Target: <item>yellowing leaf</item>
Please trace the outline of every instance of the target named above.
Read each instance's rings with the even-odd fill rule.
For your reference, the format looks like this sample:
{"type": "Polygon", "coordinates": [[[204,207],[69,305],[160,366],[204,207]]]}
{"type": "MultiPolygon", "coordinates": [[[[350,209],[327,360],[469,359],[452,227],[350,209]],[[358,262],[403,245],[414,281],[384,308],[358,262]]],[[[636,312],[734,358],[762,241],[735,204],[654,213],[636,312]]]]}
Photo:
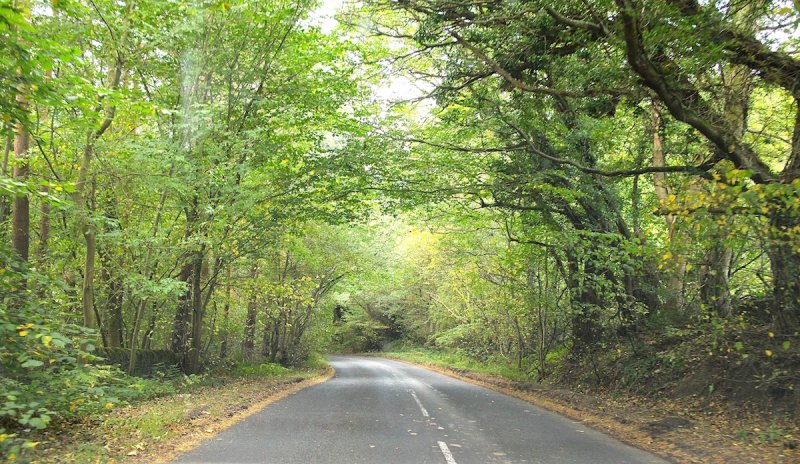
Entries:
{"type": "Polygon", "coordinates": [[[774,353],[770,350],[765,350],[765,352],[766,356],[771,357],[773,354],[774,353]]]}

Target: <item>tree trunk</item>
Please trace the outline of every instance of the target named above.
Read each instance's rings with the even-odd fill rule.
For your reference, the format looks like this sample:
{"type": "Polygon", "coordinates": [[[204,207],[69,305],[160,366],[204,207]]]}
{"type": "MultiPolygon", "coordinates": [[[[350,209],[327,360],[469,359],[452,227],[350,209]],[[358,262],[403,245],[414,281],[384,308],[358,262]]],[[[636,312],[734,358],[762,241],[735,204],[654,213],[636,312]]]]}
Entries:
{"type": "MultiPolygon", "coordinates": [[[[39,240],[39,245],[36,251],[36,260],[39,266],[45,265],[49,244],[51,207],[49,201],[43,198],[40,205],[39,240]]],[[[39,190],[45,194],[49,193],[49,187],[44,186],[39,190]]]]}
{"type": "Polygon", "coordinates": [[[173,323],[171,339],[171,350],[183,360],[188,343],[189,321],[191,311],[191,295],[192,291],[191,286],[192,268],[191,264],[186,264],[179,275],[179,280],[187,285],[187,289],[179,298],[173,323]]]}
{"type": "Polygon", "coordinates": [[[517,367],[520,371],[522,368],[523,361],[525,354],[525,343],[518,317],[513,317],[513,324],[517,340],[518,349],[517,362],[517,367]]]}
{"type": "MultiPolygon", "coordinates": [[[[78,218],[81,232],[86,242],[86,255],[84,273],[82,307],[85,327],[95,328],[97,324],[94,308],[94,283],[96,244],[96,231],[87,210],[87,200],[85,195],[91,164],[94,157],[96,141],[110,128],[117,110],[114,105],[109,105],[105,110],[105,117],[98,127],[87,131],[84,149],[72,198],[78,210],[78,218]]],[[[121,80],[124,61],[122,53],[118,50],[116,61],[109,71],[108,80],[108,90],[114,90],[118,88],[121,80]]],[[[128,3],[128,14],[132,11],[134,1],[128,3]]],[[[97,111],[103,110],[102,101],[98,104],[97,111]]],[[[124,36],[118,46],[125,42],[124,36]]]]}
{"type": "Polygon", "coordinates": [[[700,294],[702,303],[716,313],[723,317],[729,317],[732,311],[729,281],[733,254],[730,248],[721,244],[713,244],[706,251],[706,256],[700,280],[700,294]]]}
{"type": "Polygon", "coordinates": [[[227,269],[226,282],[226,298],[223,310],[223,320],[222,324],[223,336],[220,347],[220,359],[224,360],[228,357],[229,341],[229,335],[228,330],[230,310],[230,304],[232,296],[231,275],[232,277],[232,267],[230,264],[227,269]]]}
{"type": "Polygon", "coordinates": [[[201,245],[194,253],[192,268],[191,312],[191,333],[186,357],[185,370],[188,373],[195,373],[199,371],[200,365],[200,353],[202,349],[202,326],[204,306],[203,303],[202,284],[203,266],[205,255],[205,245],[201,245]]]}
{"type": "MultiPolygon", "coordinates": [[[[49,192],[49,186],[45,185],[40,187],[40,192],[45,195],[40,198],[39,239],[39,245],[36,251],[36,261],[38,266],[44,266],[46,259],[48,250],[50,230],[50,220],[51,206],[46,196],[49,192]]],[[[47,108],[39,109],[40,117],[40,124],[43,125],[49,121],[49,113],[47,108]]],[[[45,71],[45,79],[49,81],[52,77],[52,68],[45,71]]],[[[55,136],[55,128],[51,125],[49,136],[52,142],[55,136]]],[[[54,145],[51,141],[51,147],[54,145]]]]}
{"type": "Polygon", "coordinates": [[[773,277],[773,294],[774,298],[772,312],[777,327],[782,333],[791,334],[800,324],[800,255],[796,248],[795,242],[785,240],[789,236],[797,240],[797,232],[791,232],[792,228],[800,227],[800,218],[778,213],[773,215],[770,222],[770,228],[773,232],[773,236],[768,247],[768,255],[770,260],[773,277]]]}
{"type": "Polygon", "coordinates": [[[96,232],[89,215],[86,193],[86,185],[89,181],[89,172],[94,152],[94,146],[97,136],[94,131],[88,131],[87,137],[77,179],[72,197],[78,211],[78,220],[81,234],[85,240],[86,252],[84,266],[84,278],[82,286],[82,308],[85,327],[95,328],[96,322],[94,311],[94,279],[96,248],[96,232]]]}
{"type": "Polygon", "coordinates": [[[261,347],[261,355],[266,358],[270,357],[271,340],[273,321],[271,317],[267,314],[265,317],[265,325],[263,331],[261,347]]]}
{"type": "MultiPolygon", "coordinates": [[[[89,217],[88,205],[84,204],[79,208],[82,209],[80,230],[85,239],[86,249],[86,253],[84,265],[84,278],[82,288],[82,307],[84,323],[84,327],[96,328],[98,323],[95,312],[94,301],[94,281],[96,266],[95,266],[97,250],[96,237],[96,231],[89,217]]],[[[94,199],[94,182],[91,183],[89,197],[94,199]]],[[[83,201],[88,200],[81,195],[83,201]]]]}
{"type": "Polygon", "coordinates": [[[280,317],[273,322],[272,327],[272,332],[270,338],[269,361],[273,363],[277,360],[280,349],[280,317]]]}
{"type": "MultiPolygon", "coordinates": [[[[28,194],[14,196],[12,207],[12,244],[18,257],[23,261],[28,261],[29,255],[30,231],[30,206],[28,194]]],[[[30,170],[28,157],[29,141],[29,135],[22,123],[18,122],[15,130],[14,145],[15,163],[13,171],[13,177],[16,181],[24,183],[27,181],[30,170]]],[[[24,98],[20,96],[19,99],[21,105],[26,106],[24,102],[24,98]]]]}
{"type": "MultiPolygon", "coordinates": [[[[136,365],[137,343],[138,334],[144,315],[144,311],[147,304],[147,299],[143,298],[138,304],[134,313],[132,328],[130,332],[130,348],[128,373],[131,375],[135,370],[136,365]]],[[[159,205],[155,217],[151,231],[151,236],[154,240],[157,236],[162,215],[167,196],[167,190],[165,189],[160,196],[159,205]]],[[[141,274],[149,279],[153,277],[150,267],[150,263],[152,254],[152,247],[148,247],[141,267],[141,274]]],[[[154,305],[149,327],[144,336],[142,342],[142,347],[149,347],[155,325],[156,311],[156,306],[154,305]]],[[[175,166],[174,159],[171,164],[168,176],[171,177],[174,172],[175,166]]],[[[187,233],[192,229],[187,228],[187,233]]]]}
{"type": "Polygon", "coordinates": [[[252,360],[255,346],[255,339],[257,315],[257,294],[253,290],[248,301],[247,312],[245,326],[243,348],[243,358],[246,360],[252,360]]]}
{"type": "MultiPolygon", "coordinates": [[[[686,266],[686,258],[676,253],[674,259],[674,265],[667,273],[666,280],[667,294],[664,309],[671,313],[677,313],[684,305],[684,274],[686,266]]],[[[661,107],[654,101],[651,113],[652,134],[653,138],[652,161],[654,167],[666,167],[666,156],[662,134],[662,118],[661,107]]],[[[661,203],[668,204],[670,194],[666,173],[660,173],[653,173],[653,183],[656,196],[661,203]]],[[[669,245],[675,245],[677,233],[677,216],[667,213],[664,218],[668,233],[669,245]]]]}
{"type": "MultiPolygon", "coordinates": [[[[100,271],[102,281],[107,290],[106,299],[101,319],[105,321],[101,326],[101,331],[107,343],[106,347],[115,348],[122,348],[124,344],[123,323],[123,317],[122,310],[124,285],[123,276],[119,269],[123,268],[122,257],[118,258],[118,262],[113,262],[114,257],[107,247],[98,249],[98,256],[101,264],[100,271]]],[[[109,220],[118,219],[116,204],[112,199],[106,207],[109,220]]],[[[112,232],[116,227],[107,227],[105,232],[112,232]]]]}
{"type": "Polygon", "coordinates": [[[141,347],[142,350],[150,350],[152,347],[152,342],[153,336],[155,332],[157,321],[158,313],[160,308],[158,304],[153,303],[149,320],[147,328],[144,333],[142,338],[141,347]]]}
{"type": "Polygon", "coordinates": [[[584,263],[582,273],[579,268],[579,264],[574,256],[569,256],[569,276],[566,283],[573,292],[573,314],[571,319],[573,343],[571,353],[574,359],[578,360],[593,351],[600,336],[600,330],[599,311],[603,304],[595,288],[595,284],[589,278],[597,275],[594,264],[588,260],[584,263]]]}
{"type": "MultiPolygon", "coordinates": [[[[770,219],[768,250],[773,276],[773,316],[779,329],[785,333],[793,333],[800,324],[800,249],[796,246],[800,238],[800,220],[797,210],[788,205],[793,203],[784,199],[784,203],[774,202],[770,219]]],[[[800,179],[800,90],[795,97],[796,109],[791,155],[781,177],[781,182],[785,185],[790,185],[800,179]]],[[[800,201],[795,195],[794,204],[800,201]]]]}
{"type": "MultiPolygon", "coordinates": [[[[725,242],[726,230],[722,229],[711,236],[712,243],[706,250],[704,267],[701,277],[700,286],[701,300],[705,307],[709,308],[715,313],[726,318],[732,316],[732,305],[730,291],[730,275],[733,253],[731,249],[725,242]]],[[[724,124],[736,143],[740,143],[745,133],[749,101],[752,88],[752,77],[749,69],[743,66],[735,65],[724,66],[722,72],[724,103],[723,116],[724,124]]],[[[746,15],[746,7],[739,15],[746,15]]]]}
{"type": "MultiPolygon", "coordinates": [[[[9,157],[14,144],[14,140],[13,131],[10,125],[3,125],[3,131],[4,147],[2,160],[0,162],[0,172],[4,176],[8,176],[9,157]]],[[[6,220],[10,210],[8,201],[5,196],[0,196],[0,224],[4,223],[6,220]]]]}
{"type": "MultiPolygon", "coordinates": [[[[195,251],[189,253],[190,261],[185,263],[179,274],[179,280],[186,285],[186,290],[179,298],[175,316],[173,322],[173,326],[171,338],[171,349],[181,360],[181,368],[186,368],[185,362],[189,343],[189,338],[190,324],[192,315],[194,286],[193,277],[194,266],[196,260],[195,251]]],[[[184,237],[184,242],[189,243],[191,238],[195,235],[196,224],[199,218],[198,205],[198,199],[195,195],[191,206],[185,208],[186,226],[184,237]]]]}
{"type": "MultiPolygon", "coordinates": [[[[123,328],[123,315],[122,311],[123,295],[123,282],[121,277],[111,272],[111,263],[105,262],[101,271],[103,280],[107,283],[108,293],[106,305],[106,312],[107,327],[105,327],[106,337],[109,348],[122,348],[124,339],[123,328]]],[[[101,254],[101,260],[104,255],[101,254]]]]}
{"type": "MultiPolygon", "coordinates": [[[[252,289],[248,302],[244,333],[244,338],[242,350],[243,359],[248,360],[252,358],[255,346],[255,337],[257,317],[257,289],[252,289]]],[[[258,275],[258,266],[257,262],[254,262],[251,269],[251,279],[255,280],[258,275]]]]}

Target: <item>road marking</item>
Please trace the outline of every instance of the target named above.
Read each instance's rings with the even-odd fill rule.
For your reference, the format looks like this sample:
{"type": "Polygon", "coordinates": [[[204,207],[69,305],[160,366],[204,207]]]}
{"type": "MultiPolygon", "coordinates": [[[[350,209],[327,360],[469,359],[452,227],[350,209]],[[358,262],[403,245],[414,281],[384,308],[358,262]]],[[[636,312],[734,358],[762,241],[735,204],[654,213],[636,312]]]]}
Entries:
{"type": "Polygon", "coordinates": [[[438,441],[438,445],[441,451],[444,456],[447,463],[448,464],[457,464],[453,456],[446,443],[442,441],[438,441]]]}
{"type": "Polygon", "coordinates": [[[429,417],[429,413],[428,412],[422,404],[416,394],[412,389],[410,392],[412,396],[416,402],[422,413],[424,417],[429,417]]]}

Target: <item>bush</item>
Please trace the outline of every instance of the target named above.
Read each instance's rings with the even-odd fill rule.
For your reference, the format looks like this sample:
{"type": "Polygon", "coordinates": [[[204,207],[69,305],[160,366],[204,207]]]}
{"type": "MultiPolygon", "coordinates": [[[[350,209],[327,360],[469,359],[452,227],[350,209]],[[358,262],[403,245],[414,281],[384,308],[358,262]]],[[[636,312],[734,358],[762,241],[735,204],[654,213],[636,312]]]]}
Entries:
{"type": "Polygon", "coordinates": [[[0,347],[0,455],[6,455],[11,461],[28,447],[33,446],[25,431],[46,429],[50,424],[109,409],[120,402],[119,393],[134,393],[126,383],[124,375],[115,367],[97,364],[100,359],[95,353],[94,343],[99,339],[97,332],[69,322],[70,315],[64,313],[63,291],[56,282],[50,281],[12,261],[7,249],[0,247],[0,347]]]}
{"type": "MultiPolygon", "coordinates": [[[[138,350],[136,356],[136,368],[133,374],[139,376],[148,377],[152,376],[165,377],[174,377],[179,370],[177,366],[179,365],[179,356],[168,350],[138,350]]],[[[130,349],[114,348],[103,348],[97,353],[104,359],[103,362],[110,365],[115,365],[124,371],[128,368],[130,353],[130,349]]]]}
{"type": "Polygon", "coordinates": [[[237,366],[237,371],[240,375],[244,376],[267,377],[279,376],[291,371],[287,368],[275,363],[262,363],[257,365],[249,364],[244,364],[237,366]]]}
{"type": "Polygon", "coordinates": [[[314,369],[318,369],[327,368],[328,364],[325,358],[321,355],[317,353],[312,353],[303,364],[303,367],[308,368],[314,369]]]}

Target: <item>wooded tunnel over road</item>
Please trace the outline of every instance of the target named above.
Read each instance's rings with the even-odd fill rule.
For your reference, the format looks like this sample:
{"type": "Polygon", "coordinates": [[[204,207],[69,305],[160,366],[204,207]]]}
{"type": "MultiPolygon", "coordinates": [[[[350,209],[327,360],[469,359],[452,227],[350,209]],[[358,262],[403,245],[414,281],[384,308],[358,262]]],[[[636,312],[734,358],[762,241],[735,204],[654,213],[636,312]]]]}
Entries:
{"type": "Polygon", "coordinates": [[[667,463],[661,459],[608,437],[580,423],[542,409],[520,400],[421,368],[385,359],[356,357],[333,357],[330,362],[336,370],[336,377],[325,383],[309,388],[275,403],[228,429],[179,459],[179,463],[469,463],[614,463],[667,463]]]}

